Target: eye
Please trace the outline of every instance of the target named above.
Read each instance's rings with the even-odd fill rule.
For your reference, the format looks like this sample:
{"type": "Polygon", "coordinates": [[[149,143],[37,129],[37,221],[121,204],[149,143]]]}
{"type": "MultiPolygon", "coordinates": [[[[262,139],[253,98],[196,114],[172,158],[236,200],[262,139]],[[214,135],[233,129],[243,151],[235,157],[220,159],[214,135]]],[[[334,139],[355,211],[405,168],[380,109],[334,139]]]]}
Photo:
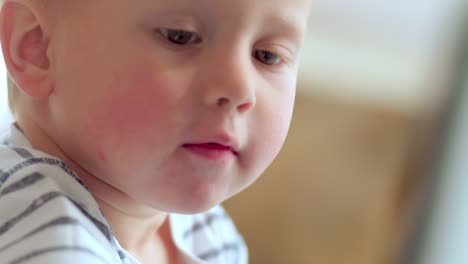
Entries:
{"type": "Polygon", "coordinates": [[[257,59],[262,63],[271,66],[279,64],[281,61],[281,57],[272,52],[265,50],[255,50],[253,56],[257,59]]]}
{"type": "Polygon", "coordinates": [[[167,40],[176,45],[185,45],[198,43],[201,41],[200,39],[195,33],[188,31],[173,29],[161,28],[163,29],[159,29],[159,31],[163,37],[165,37],[167,40]]]}

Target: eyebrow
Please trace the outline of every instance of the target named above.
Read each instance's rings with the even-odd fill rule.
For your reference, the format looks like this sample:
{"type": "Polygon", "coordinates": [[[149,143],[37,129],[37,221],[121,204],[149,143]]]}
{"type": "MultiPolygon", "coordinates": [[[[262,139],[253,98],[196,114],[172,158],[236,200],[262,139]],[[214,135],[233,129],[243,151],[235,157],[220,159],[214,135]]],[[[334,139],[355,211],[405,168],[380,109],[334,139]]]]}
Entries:
{"type": "Polygon", "coordinates": [[[280,31],[280,32],[297,41],[301,41],[305,35],[307,24],[307,19],[302,19],[301,16],[294,16],[291,12],[286,15],[271,15],[267,17],[267,26],[272,29],[272,33],[280,31]]]}

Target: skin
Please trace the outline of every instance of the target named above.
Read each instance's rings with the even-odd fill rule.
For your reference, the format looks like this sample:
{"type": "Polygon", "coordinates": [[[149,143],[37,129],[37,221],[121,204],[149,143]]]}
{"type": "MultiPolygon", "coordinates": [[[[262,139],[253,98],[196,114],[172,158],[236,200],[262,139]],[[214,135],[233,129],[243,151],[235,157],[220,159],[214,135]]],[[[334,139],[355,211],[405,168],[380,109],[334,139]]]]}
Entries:
{"type": "Polygon", "coordinates": [[[2,44],[8,70],[23,91],[18,98],[17,124],[36,148],[62,159],[80,176],[96,198],[120,242],[145,264],[159,258],[160,263],[174,263],[178,255],[168,232],[167,213],[197,213],[208,209],[243,190],[255,181],[277,155],[286,137],[292,115],[299,55],[305,32],[310,0],[247,0],[225,1],[206,0],[194,1],[185,0],[155,1],[101,0],[53,1],[43,5],[24,0],[6,1],[2,12],[2,44]],[[174,29],[192,32],[193,42],[178,46],[166,35],[164,29],[174,29]],[[230,148],[223,151],[207,148],[203,143],[215,143],[230,148]],[[258,51],[271,51],[271,60],[264,60],[258,51]],[[13,20],[22,22],[14,26],[13,20]]]}

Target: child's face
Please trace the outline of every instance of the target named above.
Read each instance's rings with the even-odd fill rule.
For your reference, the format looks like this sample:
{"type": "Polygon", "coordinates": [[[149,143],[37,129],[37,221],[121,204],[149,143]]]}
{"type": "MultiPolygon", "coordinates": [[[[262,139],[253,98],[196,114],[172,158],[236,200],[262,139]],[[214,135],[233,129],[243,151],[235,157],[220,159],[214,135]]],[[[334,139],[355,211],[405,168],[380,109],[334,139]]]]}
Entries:
{"type": "Polygon", "coordinates": [[[50,97],[52,120],[55,124],[55,140],[70,158],[87,171],[136,200],[163,211],[189,213],[204,210],[243,190],[257,178],[277,155],[286,137],[292,114],[298,63],[298,53],[303,40],[310,0],[158,0],[81,0],[67,2],[53,34],[51,52],[55,93],[50,97]]]}

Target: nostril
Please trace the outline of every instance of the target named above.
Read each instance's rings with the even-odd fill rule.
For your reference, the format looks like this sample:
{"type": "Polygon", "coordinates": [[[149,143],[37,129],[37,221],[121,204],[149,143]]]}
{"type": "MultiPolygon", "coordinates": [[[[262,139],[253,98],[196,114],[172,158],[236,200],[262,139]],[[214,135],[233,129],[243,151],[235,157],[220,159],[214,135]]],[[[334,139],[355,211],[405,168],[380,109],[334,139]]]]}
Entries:
{"type": "Polygon", "coordinates": [[[252,107],[253,109],[254,104],[250,102],[246,103],[245,103],[238,106],[237,108],[239,112],[246,112],[250,110],[252,107]]]}
{"type": "Polygon", "coordinates": [[[252,99],[254,100],[244,100],[243,102],[239,101],[238,103],[226,97],[223,97],[218,99],[216,105],[220,108],[235,110],[239,112],[247,112],[255,106],[255,98],[252,99]]]}
{"type": "Polygon", "coordinates": [[[225,98],[221,98],[219,99],[218,100],[217,105],[220,107],[222,107],[228,104],[229,104],[229,99],[225,98]]]}

